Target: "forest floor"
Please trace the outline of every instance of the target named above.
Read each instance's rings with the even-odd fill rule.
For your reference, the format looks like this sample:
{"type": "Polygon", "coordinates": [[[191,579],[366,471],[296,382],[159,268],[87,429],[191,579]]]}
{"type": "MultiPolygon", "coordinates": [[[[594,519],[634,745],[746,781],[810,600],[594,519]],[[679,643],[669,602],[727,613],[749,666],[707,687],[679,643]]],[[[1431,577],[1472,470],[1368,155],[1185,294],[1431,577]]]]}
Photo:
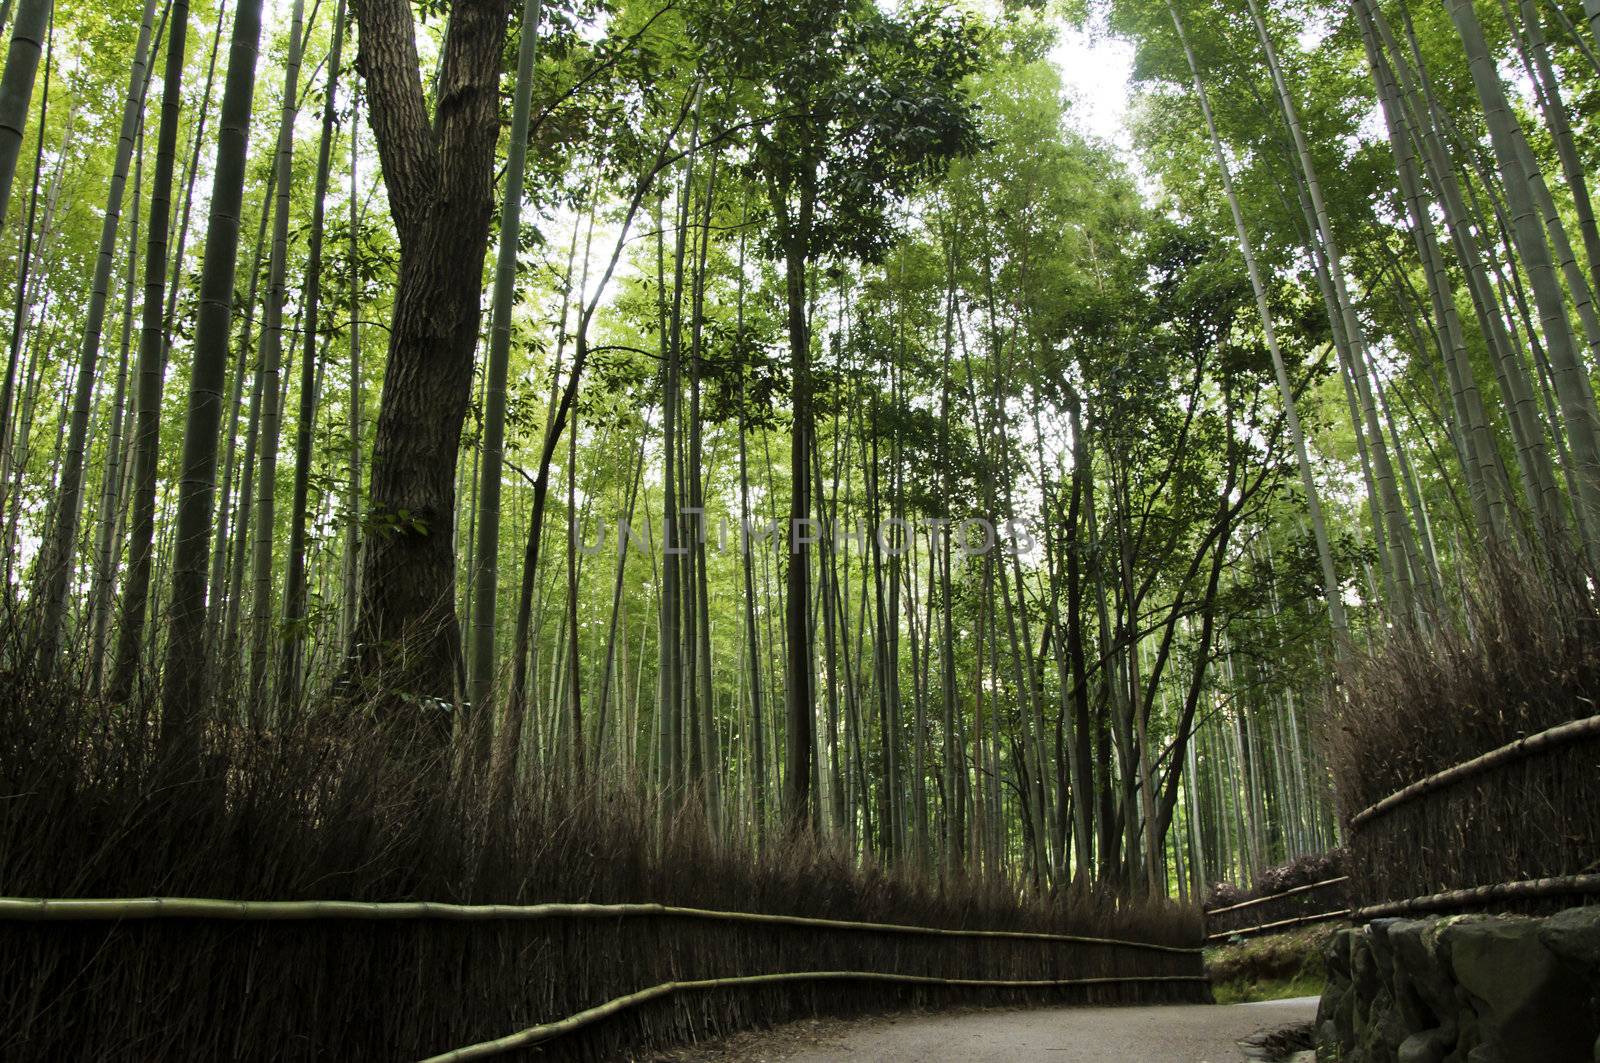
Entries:
{"type": "Polygon", "coordinates": [[[1022,1063],[1035,1060],[1063,1063],[1231,1063],[1242,1060],[1277,1058],[1240,1042],[1256,1042],[1261,1034],[1310,1023],[1316,1014],[1316,996],[1236,1005],[1180,1005],[1125,1007],[1060,1007],[1029,1009],[958,1009],[847,1020],[811,1018],[656,1055],[651,1063],[831,1063],[855,1060],[877,1063],[1022,1063]]]}

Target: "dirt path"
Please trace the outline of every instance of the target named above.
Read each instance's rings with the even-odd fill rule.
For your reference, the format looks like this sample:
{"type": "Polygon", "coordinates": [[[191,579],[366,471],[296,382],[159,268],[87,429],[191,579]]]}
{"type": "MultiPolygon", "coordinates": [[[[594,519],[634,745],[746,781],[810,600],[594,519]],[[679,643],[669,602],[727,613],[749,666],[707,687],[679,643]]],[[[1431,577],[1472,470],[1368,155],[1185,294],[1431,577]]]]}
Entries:
{"type": "Polygon", "coordinates": [[[1314,1019],[1318,999],[1310,997],[1232,1006],[1070,1007],[1014,1010],[976,1010],[842,1022],[800,1022],[762,1033],[746,1035],[700,1053],[668,1056],[674,1060],[784,1061],[788,1063],[946,1063],[1175,1063],[1236,1063],[1247,1058],[1237,1042],[1255,1033],[1314,1019]]]}

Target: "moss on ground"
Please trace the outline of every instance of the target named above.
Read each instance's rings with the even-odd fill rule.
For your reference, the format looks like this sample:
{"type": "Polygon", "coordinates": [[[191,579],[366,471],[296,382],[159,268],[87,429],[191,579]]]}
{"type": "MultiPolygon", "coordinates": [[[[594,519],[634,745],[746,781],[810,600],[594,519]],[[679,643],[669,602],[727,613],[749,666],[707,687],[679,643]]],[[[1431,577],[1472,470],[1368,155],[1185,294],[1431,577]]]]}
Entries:
{"type": "Polygon", "coordinates": [[[1279,934],[1239,939],[1205,949],[1206,971],[1211,980],[1216,1001],[1220,1004],[1320,995],[1325,979],[1323,945],[1338,925],[1334,924],[1305,927],[1279,934]]]}

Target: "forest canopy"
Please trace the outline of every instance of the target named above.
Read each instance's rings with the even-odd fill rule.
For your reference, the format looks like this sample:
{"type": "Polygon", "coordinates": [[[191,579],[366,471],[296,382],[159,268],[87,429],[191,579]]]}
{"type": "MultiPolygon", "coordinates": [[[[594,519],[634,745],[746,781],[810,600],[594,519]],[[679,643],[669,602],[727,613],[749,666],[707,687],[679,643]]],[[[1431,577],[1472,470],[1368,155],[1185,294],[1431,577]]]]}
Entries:
{"type": "Polygon", "coordinates": [[[756,0],[149,0],[123,5],[7,0],[0,17],[10,44],[0,88],[0,273],[8,351],[0,407],[0,517],[6,542],[4,671],[141,725],[133,758],[182,779],[218,778],[223,752],[352,712],[405,758],[438,758],[508,801],[532,787],[640,793],[664,826],[689,815],[732,844],[804,829],[850,854],[945,881],[967,873],[1046,893],[1075,882],[1187,898],[1340,842],[1327,749],[1356,659],[1431,631],[1472,628],[1478,583],[1496,558],[1581,584],[1600,568],[1599,237],[1588,181],[1600,156],[1600,11],[1591,0],[1091,0],[1071,4],[756,0]],[[1063,38],[1131,48],[1127,145],[1090,135],[1059,66],[1063,38]]]}

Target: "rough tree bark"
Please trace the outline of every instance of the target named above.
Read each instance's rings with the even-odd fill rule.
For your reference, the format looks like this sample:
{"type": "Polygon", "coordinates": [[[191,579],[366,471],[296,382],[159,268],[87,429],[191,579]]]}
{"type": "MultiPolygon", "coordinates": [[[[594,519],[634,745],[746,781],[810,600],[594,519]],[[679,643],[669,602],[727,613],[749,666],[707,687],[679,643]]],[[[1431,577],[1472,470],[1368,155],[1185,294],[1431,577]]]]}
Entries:
{"type": "Polygon", "coordinates": [[[500,66],[510,10],[509,0],[460,0],[452,6],[434,115],[429,116],[419,69],[413,11],[405,0],[359,0],[353,5],[359,33],[357,66],[366,83],[368,107],[401,251],[385,377],[373,448],[367,537],[352,665],[357,679],[429,701],[430,723],[440,735],[448,733],[448,717],[439,709],[456,698],[463,669],[455,597],[453,525],[457,460],[480,318],[481,284],[491,217],[500,66]]]}

